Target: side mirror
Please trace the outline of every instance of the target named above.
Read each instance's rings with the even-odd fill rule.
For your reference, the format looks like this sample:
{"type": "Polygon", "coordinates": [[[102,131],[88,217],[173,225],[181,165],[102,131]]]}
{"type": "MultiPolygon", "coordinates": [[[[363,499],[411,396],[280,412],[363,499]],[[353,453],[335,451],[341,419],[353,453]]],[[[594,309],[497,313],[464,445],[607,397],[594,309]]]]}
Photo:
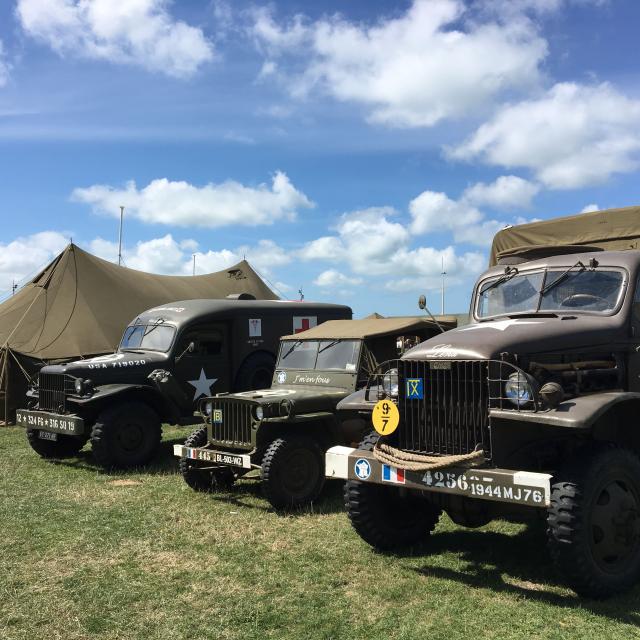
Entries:
{"type": "Polygon", "coordinates": [[[418,305],[421,310],[424,310],[426,307],[426,297],[423,293],[421,296],[420,294],[418,301],[418,305]]]}

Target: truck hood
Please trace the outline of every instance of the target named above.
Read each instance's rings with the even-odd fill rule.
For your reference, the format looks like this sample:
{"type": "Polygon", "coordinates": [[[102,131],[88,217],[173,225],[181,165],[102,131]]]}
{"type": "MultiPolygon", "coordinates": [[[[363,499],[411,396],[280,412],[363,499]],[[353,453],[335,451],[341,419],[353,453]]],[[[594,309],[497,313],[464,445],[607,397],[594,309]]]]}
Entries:
{"type": "Polygon", "coordinates": [[[148,352],[121,352],[55,365],[47,365],[41,369],[41,373],[50,374],[65,374],[91,380],[96,386],[105,383],[146,383],[147,375],[156,368],[166,368],[168,357],[166,353],[148,352]]]}
{"type": "Polygon", "coordinates": [[[555,317],[543,316],[529,316],[521,318],[503,318],[467,325],[438,335],[422,343],[404,354],[403,359],[495,359],[505,352],[521,355],[546,353],[579,351],[585,349],[592,351],[601,347],[611,351],[615,342],[620,343],[626,334],[623,325],[623,320],[617,316],[598,316],[576,315],[555,317]]]}

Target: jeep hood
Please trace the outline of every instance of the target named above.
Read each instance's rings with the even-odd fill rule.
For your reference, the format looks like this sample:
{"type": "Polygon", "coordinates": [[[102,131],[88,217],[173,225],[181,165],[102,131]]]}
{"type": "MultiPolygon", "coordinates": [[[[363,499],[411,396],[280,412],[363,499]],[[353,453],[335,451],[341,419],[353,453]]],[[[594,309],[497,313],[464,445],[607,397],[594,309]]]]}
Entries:
{"type": "Polygon", "coordinates": [[[547,316],[530,316],[519,318],[503,318],[471,324],[438,335],[422,343],[403,355],[403,359],[498,359],[503,352],[520,355],[588,350],[593,351],[601,347],[607,350],[613,350],[615,341],[619,343],[626,334],[622,317],[619,313],[615,316],[597,316],[579,315],[551,317],[547,316]]]}
{"type": "Polygon", "coordinates": [[[293,385],[279,385],[270,389],[242,392],[223,396],[223,397],[240,398],[252,401],[264,405],[276,405],[285,400],[291,403],[292,409],[291,415],[324,411],[332,412],[339,401],[351,393],[351,390],[342,388],[293,385]]]}

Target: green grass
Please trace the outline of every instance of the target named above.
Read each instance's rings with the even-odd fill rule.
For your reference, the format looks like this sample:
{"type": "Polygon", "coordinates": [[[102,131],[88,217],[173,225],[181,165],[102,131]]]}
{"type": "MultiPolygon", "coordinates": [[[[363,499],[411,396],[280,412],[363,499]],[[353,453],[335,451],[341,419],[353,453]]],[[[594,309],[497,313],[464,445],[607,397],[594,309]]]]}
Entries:
{"type": "Polygon", "coordinates": [[[330,483],[316,508],[284,517],[272,512],[255,482],[241,480],[229,494],[205,495],[191,491],[176,472],[170,446],[186,437],[183,431],[168,429],[158,463],[147,471],[110,475],[97,470],[88,451],[69,461],[47,462],[31,451],[20,428],[2,428],[0,432],[0,639],[7,640],[103,638],[126,639],[232,639],[295,638],[385,639],[518,638],[640,638],[640,589],[605,602],[581,601],[558,581],[544,549],[544,526],[527,527],[498,521],[475,531],[461,529],[443,517],[427,550],[416,556],[376,554],[356,536],[341,508],[341,484],[330,483]]]}

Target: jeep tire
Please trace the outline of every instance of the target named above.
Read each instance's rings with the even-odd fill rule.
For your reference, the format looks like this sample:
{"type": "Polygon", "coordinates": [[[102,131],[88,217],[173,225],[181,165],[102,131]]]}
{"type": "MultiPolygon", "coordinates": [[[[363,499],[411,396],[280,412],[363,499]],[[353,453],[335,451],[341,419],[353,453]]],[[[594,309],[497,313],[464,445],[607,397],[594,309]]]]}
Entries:
{"type": "Polygon", "coordinates": [[[43,458],[48,459],[60,459],[72,457],[78,454],[86,443],[88,438],[81,436],[75,436],[58,434],[56,441],[44,440],[39,438],[39,429],[27,429],[26,432],[29,444],[34,451],[43,458]]]}
{"type": "Polygon", "coordinates": [[[91,432],[91,441],[93,453],[97,462],[105,468],[129,468],[142,466],[148,463],[154,456],[158,450],[161,438],[161,427],[158,415],[146,404],[139,402],[125,402],[109,407],[101,412],[91,432]]]}
{"type": "MultiPolygon", "coordinates": [[[[218,490],[222,491],[230,488],[235,480],[233,473],[230,468],[223,468],[218,470],[204,469],[199,468],[194,461],[184,457],[179,460],[179,469],[187,485],[196,491],[208,493],[217,491],[218,490]]],[[[207,442],[207,431],[206,427],[201,427],[193,432],[185,441],[184,446],[189,447],[197,448],[205,446],[207,442]]]]}
{"type": "Polygon", "coordinates": [[[266,352],[257,352],[248,356],[239,368],[235,380],[235,392],[270,388],[272,382],[275,365],[275,360],[273,356],[266,352]]]}
{"type": "Polygon", "coordinates": [[[264,455],[261,468],[262,487],[264,495],[275,509],[283,509],[299,507],[312,503],[319,495],[324,485],[324,453],[315,439],[305,435],[285,435],[271,442],[264,455]]]}
{"type": "MultiPolygon", "coordinates": [[[[435,527],[442,512],[440,508],[412,493],[402,495],[397,487],[372,484],[349,480],[345,484],[344,496],[346,510],[352,525],[361,538],[373,547],[382,551],[411,547],[425,543],[435,527]]],[[[372,451],[379,437],[377,434],[370,434],[359,444],[359,450],[372,451]]]]}
{"type": "Polygon", "coordinates": [[[634,452],[620,447],[603,445],[600,450],[591,450],[573,459],[553,480],[550,506],[548,510],[548,541],[551,555],[562,578],[581,596],[603,598],[628,588],[640,578],[640,460],[634,452]]]}

